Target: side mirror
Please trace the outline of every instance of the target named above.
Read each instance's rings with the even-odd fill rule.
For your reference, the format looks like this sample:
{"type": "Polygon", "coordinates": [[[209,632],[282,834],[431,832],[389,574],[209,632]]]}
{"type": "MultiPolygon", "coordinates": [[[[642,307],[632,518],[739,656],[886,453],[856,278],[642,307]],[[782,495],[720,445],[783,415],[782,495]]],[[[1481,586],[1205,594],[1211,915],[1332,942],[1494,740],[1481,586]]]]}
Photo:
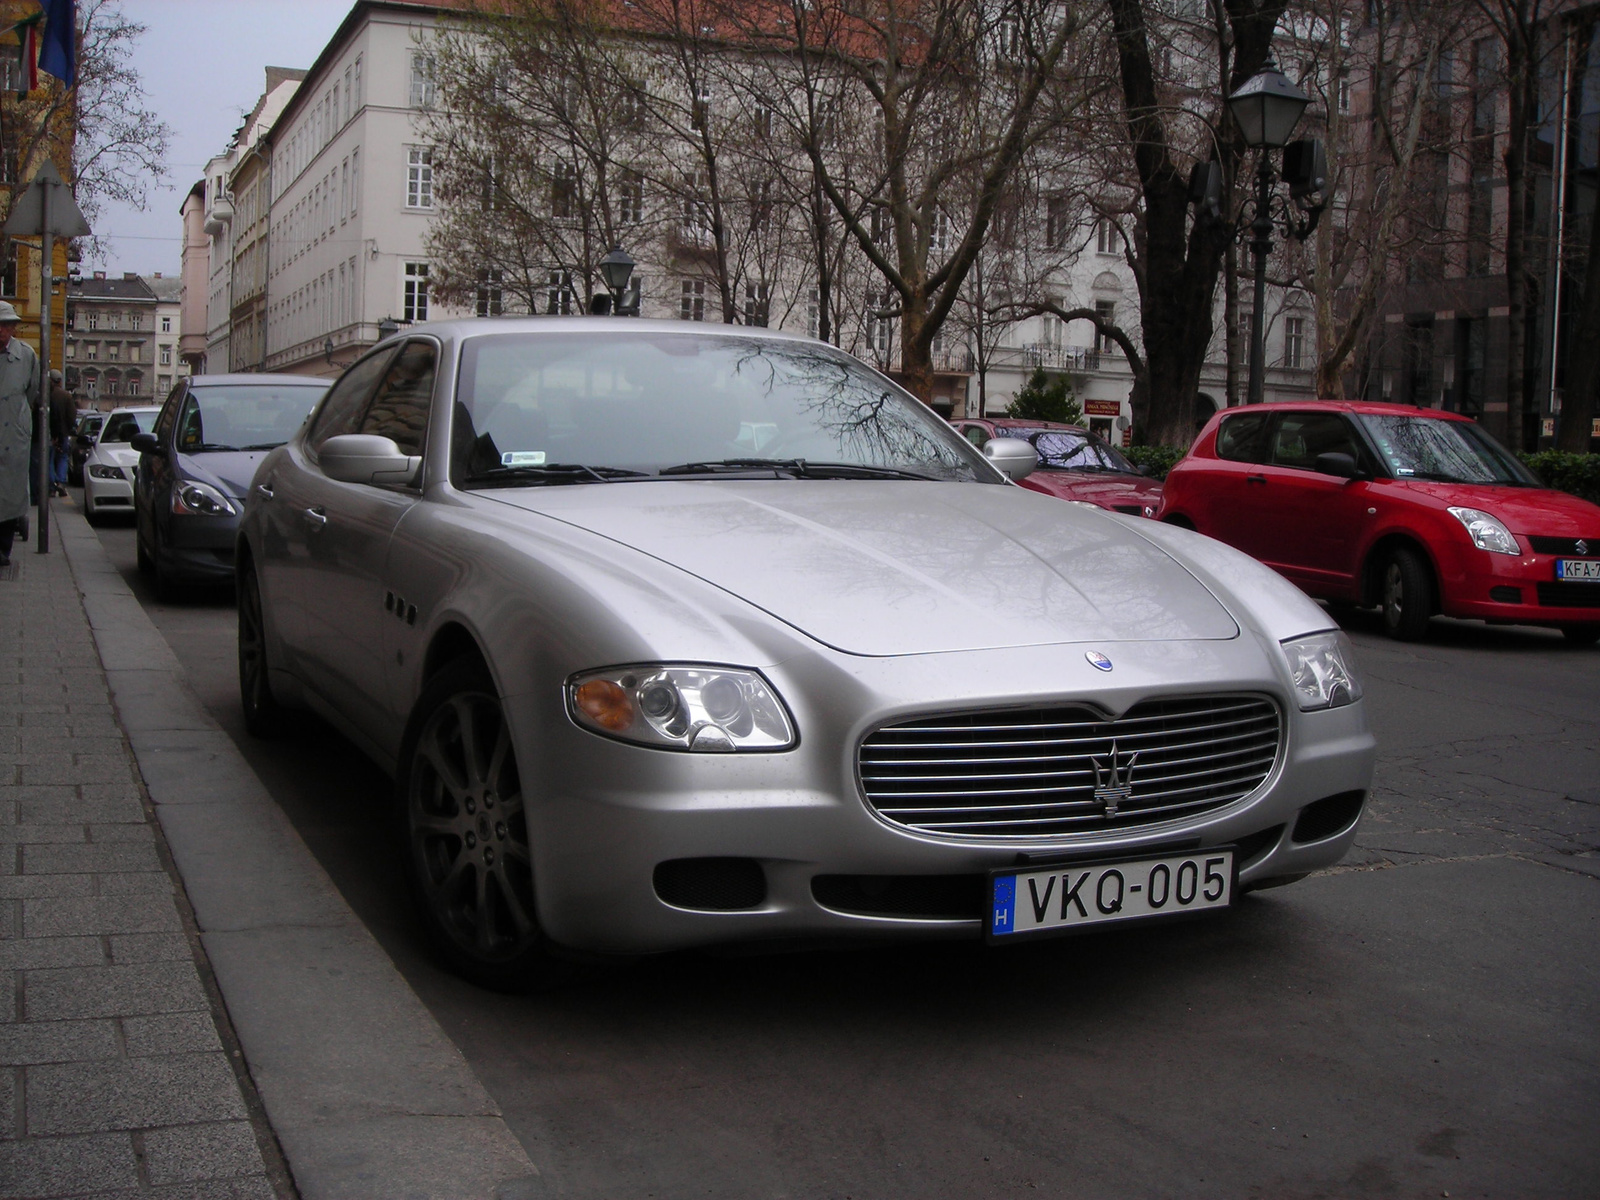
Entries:
{"type": "Polygon", "coordinates": [[[141,453],[163,456],[164,452],[155,434],[147,432],[138,432],[131,437],[129,443],[132,448],[141,453]]]}
{"type": "Polygon", "coordinates": [[[1354,457],[1344,452],[1325,452],[1317,455],[1314,461],[1315,469],[1320,473],[1348,479],[1358,479],[1363,475],[1354,457]]]}
{"type": "Polygon", "coordinates": [[[1016,483],[1031,474],[1037,466],[1038,456],[1033,446],[1019,439],[1004,437],[995,437],[986,442],[981,451],[991,464],[1016,483]]]}
{"type": "Polygon", "coordinates": [[[421,456],[406,456],[393,439],[379,435],[361,434],[343,434],[329,438],[318,451],[318,460],[323,473],[335,481],[385,486],[400,486],[411,482],[421,468],[421,456]]]}

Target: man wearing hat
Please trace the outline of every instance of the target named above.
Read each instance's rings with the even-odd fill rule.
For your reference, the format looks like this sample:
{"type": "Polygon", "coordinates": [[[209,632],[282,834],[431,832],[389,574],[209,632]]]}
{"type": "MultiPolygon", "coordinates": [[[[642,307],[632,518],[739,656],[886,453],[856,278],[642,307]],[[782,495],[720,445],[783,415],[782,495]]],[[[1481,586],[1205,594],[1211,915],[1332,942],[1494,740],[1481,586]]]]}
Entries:
{"type": "Polygon", "coordinates": [[[20,320],[12,304],[0,300],[0,566],[9,565],[14,538],[20,533],[25,537],[33,443],[34,412],[40,393],[39,362],[33,349],[15,337],[20,320]]]}

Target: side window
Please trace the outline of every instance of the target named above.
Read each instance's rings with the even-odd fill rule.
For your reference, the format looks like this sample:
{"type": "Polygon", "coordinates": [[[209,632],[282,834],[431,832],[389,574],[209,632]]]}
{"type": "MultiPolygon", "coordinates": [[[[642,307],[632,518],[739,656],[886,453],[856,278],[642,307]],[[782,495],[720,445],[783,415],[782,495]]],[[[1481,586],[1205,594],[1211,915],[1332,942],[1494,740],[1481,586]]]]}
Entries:
{"type": "Polygon", "coordinates": [[[962,436],[976,448],[981,449],[991,437],[982,426],[974,425],[968,425],[961,429],[962,436]]]}
{"type": "Polygon", "coordinates": [[[1219,428],[1216,441],[1218,457],[1226,460],[1253,463],[1264,461],[1265,436],[1270,414],[1257,412],[1241,414],[1225,418],[1219,428]]]}
{"type": "Polygon", "coordinates": [[[406,344],[381,382],[356,432],[391,437],[406,455],[419,455],[422,451],[435,378],[436,348],[430,341],[418,340],[406,344]]]}
{"type": "Polygon", "coordinates": [[[314,416],[307,440],[314,453],[332,436],[354,432],[366,408],[366,403],[394,352],[390,348],[356,362],[326,393],[314,416]]]}
{"type": "Polygon", "coordinates": [[[1323,453],[1340,452],[1359,458],[1357,447],[1344,420],[1336,412],[1286,413],[1280,421],[1273,436],[1271,462],[1276,465],[1314,471],[1317,456],[1323,453]]]}
{"type": "Polygon", "coordinates": [[[177,423],[176,440],[177,448],[182,451],[191,452],[200,449],[205,443],[205,436],[200,408],[194,395],[190,393],[185,398],[180,410],[177,423]]]}
{"type": "Polygon", "coordinates": [[[176,415],[188,392],[188,387],[180,382],[173,390],[167,399],[159,415],[153,432],[163,444],[169,442],[176,415]]]}

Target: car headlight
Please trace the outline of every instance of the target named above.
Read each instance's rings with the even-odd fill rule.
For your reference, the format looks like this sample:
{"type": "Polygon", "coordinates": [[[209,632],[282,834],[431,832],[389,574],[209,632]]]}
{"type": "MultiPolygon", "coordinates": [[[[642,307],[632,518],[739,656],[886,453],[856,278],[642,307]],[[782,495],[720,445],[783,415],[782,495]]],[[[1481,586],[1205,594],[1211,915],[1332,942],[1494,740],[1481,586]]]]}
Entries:
{"type": "Polygon", "coordinates": [[[88,469],[89,474],[94,478],[107,479],[116,479],[121,480],[126,478],[122,468],[117,466],[100,464],[91,464],[88,469]]]}
{"type": "Polygon", "coordinates": [[[1349,640],[1341,633],[1330,631],[1282,642],[1281,646],[1287,660],[1301,711],[1308,711],[1333,708],[1350,704],[1362,696],[1362,688],[1350,664],[1352,656],[1349,640]]]}
{"type": "Polygon", "coordinates": [[[230,516],[237,512],[231,501],[216,489],[206,484],[194,481],[187,481],[177,485],[173,491],[171,511],[176,515],[230,516]]]}
{"type": "Polygon", "coordinates": [[[701,752],[767,751],[789,749],[797,740],[787,710],[770,685],[756,671],[710,666],[647,664],[586,673],[569,679],[566,690],[570,714],[578,724],[600,734],[647,746],[701,752]]]}
{"type": "Polygon", "coordinates": [[[1502,522],[1490,514],[1476,509],[1461,507],[1449,507],[1448,511],[1459,520],[1467,530],[1478,548],[1491,552],[1518,556],[1522,552],[1515,538],[1502,522]]]}

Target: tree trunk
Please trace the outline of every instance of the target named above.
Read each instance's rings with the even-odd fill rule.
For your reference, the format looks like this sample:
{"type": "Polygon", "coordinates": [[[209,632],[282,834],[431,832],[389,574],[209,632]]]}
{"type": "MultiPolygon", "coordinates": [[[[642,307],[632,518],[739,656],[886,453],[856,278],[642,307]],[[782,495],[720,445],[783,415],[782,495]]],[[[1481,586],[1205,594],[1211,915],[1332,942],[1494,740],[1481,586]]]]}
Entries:
{"type": "Polygon", "coordinates": [[[1567,372],[1555,449],[1584,454],[1589,449],[1595,406],[1595,390],[1600,381],[1600,204],[1595,204],[1592,215],[1581,304],[1571,337],[1567,372]]]}

